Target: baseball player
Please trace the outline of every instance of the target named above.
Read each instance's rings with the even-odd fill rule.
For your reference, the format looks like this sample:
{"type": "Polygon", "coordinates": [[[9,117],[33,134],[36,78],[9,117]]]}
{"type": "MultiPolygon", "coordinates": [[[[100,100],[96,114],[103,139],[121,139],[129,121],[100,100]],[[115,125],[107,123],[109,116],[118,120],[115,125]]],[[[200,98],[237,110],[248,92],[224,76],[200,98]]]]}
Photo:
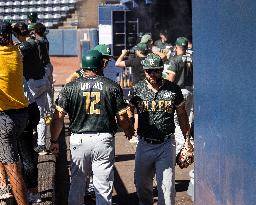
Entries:
{"type": "Polygon", "coordinates": [[[27,25],[23,22],[19,22],[14,25],[14,34],[16,38],[20,41],[19,47],[23,57],[24,75],[32,94],[39,108],[40,112],[40,119],[39,123],[37,127],[38,139],[38,145],[35,149],[40,155],[44,155],[48,153],[47,152],[45,144],[46,144],[47,127],[49,127],[49,123],[47,119],[52,115],[52,106],[49,100],[48,96],[48,92],[52,86],[51,83],[46,75],[46,71],[44,66],[44,62],[42,60],[40,56],[39,44],[35,40],[30,37],[27,25]]]}
{"type": "Polygon", "coordinates": [[[168,32],[165,30],[161,30],[159,33],[159,35],[160,39],[159,39],[154,42],[154,44],[157,48],[162,49],[170,48],[173,46],[169,43],[168,39],[169,41],[168,36],[168,32]]]}
{"type": "MultiPolygon", "coordinates": [[[[93,50],[98,50],[103,56],[103,68],[106,68],[108,64],[108,63],[111,59],[112,55],[111,54],[111,49],[106,45],[104,44],[100,44],[96,46],[95,47],[93,50]]],[[[83,76],[83,69],[80,69],[78,70],[73,73],[66,79],[66,83],[70,82],[78,78],[83,76]]],[[[104,75],[102,69],[102,73],[99,75],[104,75]]]]}
{"type": "Polygon", "coordinates": [[[51,128],[51,151],[58,154],[59,148],[57,140],[61,131],[65,114],[69,114],[71,134],[70,141],[70,147],[72,159],[71,164],[71,182],[68,201],[69,205],[79,205],[83,204],[83,199],[85,191],[87,177],[93,170],[93,184],[95,188],[96,200],[96,205],[108,205],[112,204],[112,190],[114,177],[113,173],[114,157],[114,138],[113,134],[116,132],[117,126],[115,117],[117,117],[118,124],[123,128],[127,138],[131,138],[135,134],[128,114],[129,110],[123,99],[123,95],[122,90],[119,85],[109,79],[99,75],[102,73],[103,57],[99,51],[95,50],[90,50],[82,59],[82,65],[85,77],[77,79],[67,84],[61,91],[56,102],[57,106],[54,115],[51,128]]]}
{"type": "MultiPolygon", "coordinates": [[[[169,62],[169,64],[167,64],[166,75],[166,79],[175,83],[180,86],[183,96],[185,100],[185,108],[191,124],[193,119],[193,73],[192,58],[185,54],[188,47],[188,39],[184,37],[178,37],[175,43],[175,51],[176,55],[172,57],[170,57],[169,62]]],[[[175,134],[177,145],[177,153],[179,152],[181,148],[184,143],[184,141],[177,117],[175,117],[175,121],[176,127],[175,134]]]]}
{"type": "Polygon", "coordinates": [[[159,55],[151,53],[142,61],[142,63],[145,75],[145,79],[136,84],[133,88],[132,91],[130,103],[132,108],[136,108],[138,115],[138,127],[137,132],[139,140],[136,150],[135,163],[135,182],[140,205],[153,205],[152,195],[153,197],[153,178],[156,173],[158,196],[158,205],[175,205],[175,199],[175,142],[174,133],[175,129],[174,118],[174,113],[176,109],[180,124],[184,137],[189,131],[189,124],[187,115],[185,110],[184,99],[179,86],[171,82],[164,80],[161,76],[163,69],[163,63],[159,55]]]}

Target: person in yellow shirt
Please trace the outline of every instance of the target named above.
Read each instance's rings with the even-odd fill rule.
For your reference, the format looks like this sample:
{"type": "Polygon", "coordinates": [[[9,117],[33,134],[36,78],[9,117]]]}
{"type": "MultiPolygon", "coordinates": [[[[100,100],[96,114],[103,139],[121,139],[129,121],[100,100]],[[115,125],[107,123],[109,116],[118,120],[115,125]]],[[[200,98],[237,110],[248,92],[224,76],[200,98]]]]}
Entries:
{"type": "Polygon", "coordinates": [[[21,55],[17,47],[13,45],[11,37],[12,29],[10,23],[0,21],[0,173],[3,173],[0,177],[0,189],[2,194],[9,191],[10,187],[7,186],[5,180],[5,173],[9,177],[11,188],[18,205],[28,205],[27,192],[23,178],[21,168],[21,164],[19,158],[17,145],[18,137],[23,131],[27,123],[28,113],[28,101],[24,95],[23,84],[23,68],[21,55]]]}

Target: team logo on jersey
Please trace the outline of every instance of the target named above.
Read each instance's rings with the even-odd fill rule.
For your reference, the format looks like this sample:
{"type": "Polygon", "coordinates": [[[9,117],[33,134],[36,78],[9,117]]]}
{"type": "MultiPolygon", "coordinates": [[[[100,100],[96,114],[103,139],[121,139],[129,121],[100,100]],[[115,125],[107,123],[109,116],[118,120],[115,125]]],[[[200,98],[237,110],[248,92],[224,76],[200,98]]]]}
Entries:
{"type": "Polygon", "coordinates": [[[165,99],[169,99],[169,98],[173,97],[173,93],[169,92],[167,92],[163,94],[163,96],[165,99]]]}
{"type": "Polygon", "coordinates": [[[157,101],[143,101],[139,102],[138,106],[139,112],[166,112],[171,113],[173,110],[173,104],[171,100],[161,100],[157,101]]]}
{"type": "Polygon", "coordinates": [[[154,59],[149,59],[149,63],[151,67],[152,66],[156,64],[155,63],[154,59]]]}

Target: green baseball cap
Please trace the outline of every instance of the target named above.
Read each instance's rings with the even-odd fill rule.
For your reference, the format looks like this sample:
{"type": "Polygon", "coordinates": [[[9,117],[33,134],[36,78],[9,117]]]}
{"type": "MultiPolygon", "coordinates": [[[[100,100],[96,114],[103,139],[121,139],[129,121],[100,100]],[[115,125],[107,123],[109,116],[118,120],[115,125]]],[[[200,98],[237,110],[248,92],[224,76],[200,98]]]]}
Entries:
{"type": "Polygon", "coordinates": [[[162,69],[163,67],[163,62],[159,55],[153,53],[149,53],[144,60],[141,61],[141,63],[143,66],[143,68],[144,70],[149,69],[162,69]]]}
{"type": "Polygon", "coordinates": [[[96,50],[100,52],[103,56],[107,56],[112,57],[111,53],[111,49],[106,45],[104,44],[100,44],[96,46],[95,47],[93,50],[96,50]]]}
{"type": "Polygon", "coordinates": [[[176,72],[177,68],[177,66],[175,62],[176,61],[170,60],[167,65],[167,70],[173,71],[176,72]]]}
{"type": "Polygon", "coordinates": [[[148,48],[147,44],[145,43],[138,43],[136,46],[136,50],[139,50],[143,52],[147,50],[148,48]]]}
{"type": "Polygon", "coordinates": [[[144,43],[145,44],[149,42],[151,39],[152,41],[152,38],[150,34],[146,34],[142,36],[140,43],[144,43]]]}
{"type": "Polygon", "coordinates": [[[177,38],[177,39],[175,43],[175,45],[185,47],[189,46],[188,45],[188,39],[185,37],[181,37],[177,38]]]}

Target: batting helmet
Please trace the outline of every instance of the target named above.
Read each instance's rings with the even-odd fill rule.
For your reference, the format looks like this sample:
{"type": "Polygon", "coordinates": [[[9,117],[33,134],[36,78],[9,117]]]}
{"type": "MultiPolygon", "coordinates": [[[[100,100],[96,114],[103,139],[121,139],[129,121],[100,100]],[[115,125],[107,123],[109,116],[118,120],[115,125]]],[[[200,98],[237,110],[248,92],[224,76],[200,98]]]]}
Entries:
{"type": "Polygon", "coordinates": [[[84,68],[88,70],[96,70],[100,68],[101,66],[101,62],[103,58],[103,55],[97,50],[89,50],[87,54],[82,57],[82,68],[84,68]]]}
{"type": "Polygon", "coordinates": [[[96,50],[100,52],[103,56],[107,56],[111,57],[111,50],[107,45],[103,44],[100,44],[96,46],[93,50],[96,50]]]}
{"type": "Polygon", "coordinates": [[[141,61],[142,66],[143,64],[143,69],[162,69],[163,67],[163,62],[159,55],[153,53],[149,53],[144,60],[141,61]]]}

